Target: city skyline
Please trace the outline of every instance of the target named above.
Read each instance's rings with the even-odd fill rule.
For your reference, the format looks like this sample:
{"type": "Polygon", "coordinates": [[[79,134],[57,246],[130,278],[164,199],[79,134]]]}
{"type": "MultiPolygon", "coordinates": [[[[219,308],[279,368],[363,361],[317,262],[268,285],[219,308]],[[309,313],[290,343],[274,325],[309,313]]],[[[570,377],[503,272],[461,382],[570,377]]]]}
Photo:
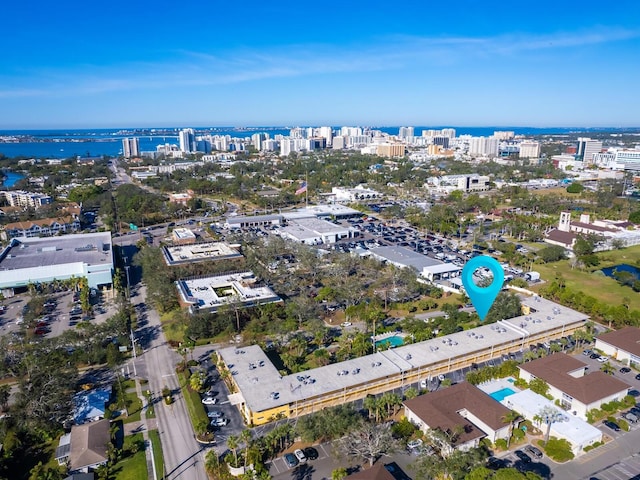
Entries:
{"type": "Polygon", "coordinates": [[[457,5],[410,2],[398,7],[381,2],[368,2],[366,8],[350,8],[344,5],[308,6],[290,2],[271,4],[245,2],[240,10],[229,3],[212,7],[205,2],[187,1],[179,5],[165,1],[132,3],[112,2],[109,9],[71,0],[64,7],[40,1],[4,6],[6,16],[4,66],[0,79],[0,129],[124,127],[142,125],[467,125],[637,127],[640,101],[635,89],[639,72],[640,29],[636,27],[640,6],[628,0],[592,12],[577,2],[537,2],[529,8],[494,2],[462,2],[457,5]]]}

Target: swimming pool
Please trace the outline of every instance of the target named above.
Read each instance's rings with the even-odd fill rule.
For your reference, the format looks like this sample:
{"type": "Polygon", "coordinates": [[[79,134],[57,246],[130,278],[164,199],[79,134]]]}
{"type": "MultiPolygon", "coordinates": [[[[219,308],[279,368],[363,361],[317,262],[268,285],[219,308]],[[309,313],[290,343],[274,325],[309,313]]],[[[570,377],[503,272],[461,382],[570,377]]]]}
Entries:
{"type": "Polygon", "coordinates": [[[506,387],[499,390],[490,394],[489,395],[497,401],[499,402],[503,400],[504,398],[509,396],[515,394],[516,392],[510,388],[506,387]]]}
{"type": "Polygon", "coordinates": [[[376,341],[375,344],[376,349],[383,349],[387,348],[390,344],[391,348],[403,345],[404,342],[402,337],[397,335],[389,337],[376,341]]]}

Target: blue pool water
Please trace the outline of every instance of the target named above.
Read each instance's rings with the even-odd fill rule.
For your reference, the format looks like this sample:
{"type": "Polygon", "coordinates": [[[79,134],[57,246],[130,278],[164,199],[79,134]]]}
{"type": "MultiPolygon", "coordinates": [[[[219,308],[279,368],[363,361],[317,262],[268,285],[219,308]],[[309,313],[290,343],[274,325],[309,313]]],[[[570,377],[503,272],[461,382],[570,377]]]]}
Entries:
{"type": "Polygon", "coordinates": [[[380,348],[385,349],[383,348],[387,348],[387,344],[390,344],[392,348],[395,347],[403,345],[404,342],[402,337],[397,335],[395,336],[390,337],[380,340],[376,341],[375,344],[376,349],[380,348]]]}
{"type": "Polygon", "coordinates": [[[509,396],[515,394],[516,392],[510,388],[502,388],[502,389],[492,393],[489,395],[494,399],[499,402],[503,400],[504,398],[509,396]]]}
{"type": "Polygon", "coordinates": [[[507,381],[511,383],[513,383],[516,381],[512,378],[508,378],[507,381]]]}

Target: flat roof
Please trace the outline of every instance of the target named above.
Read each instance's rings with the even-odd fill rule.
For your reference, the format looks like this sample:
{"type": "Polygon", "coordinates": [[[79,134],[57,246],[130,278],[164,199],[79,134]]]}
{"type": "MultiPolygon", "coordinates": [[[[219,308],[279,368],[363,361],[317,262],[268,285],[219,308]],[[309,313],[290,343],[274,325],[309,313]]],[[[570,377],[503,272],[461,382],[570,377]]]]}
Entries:
{"type": "Polygon", "coordinates": [[[520,365],[519,368],[543,380],[552,386],[575,399],[587,405],[609,396],[619,393],[628,389],[630,385],[612,376],[600,371],[596,371],[576,377],[571,376],[570,373],[584,368],[588,365],[577,358],[559,352],[520,365]]]}
{"type": "Polygon", "coordinates": [[[187,228],[175,228],[172,232],[172,233],[176,238],[181,239],[188,239],[195,238],[195,235],[193,231],[187,228]]]}
{"type": "Polygon", "coordinates": [[[321,204],[319,205],[313,205],[298,209],[293,212],[288,212],[283,215],[287,216],[291,213],[296,214],[296,213],[308,216],[314,216],[319,217],[332,215],[338,217],[348,215],[362,215],[362,212],[340,204],[321,204]]]}
{"type": "Polygon", "coordinates": [[[551,401],[541,395],[535,393],[528,389],[515,393],[504,398],[501,403],[507,407],[520,413],[530,420],[540,413],[543,408],[552,408],[560,414],[563,422],[554,422],[551,426],[551,433],[567,439],[572,444],[584,446],[591,444],[602,439],[602,432],[597,428],[591,425],[585,421],[560,409],[551,401]]]}
{"type": "Polygon", "coordinates": [[[360,385],[382,380],[387,377],[409,371],[424,369],[425,379],[430,375],[430,367],[457,357],[481,352],[503,344],[513,344],[514,348],[528,347],[528,336],[585,321],[589,316],[537,296],[525,298],[521,303],[537,311],[530,314],[421,342],[398,347],[388,350],[282,377],[259,346],[230,347],[219,350],[219,354],[232,373],[235,381],[249,408],[255,412],[290,404],[360,385]],[[275,399],[272,393],[278,393],[275,399]],[[260,364],[264,366],[251,368],[260,364]]]}
{"type": "Polygon", "coordinates": [[[636,327],[625,327],[623,329],[602,334],[597,337],[597,341],[603,342],[625,351],[632,355],[640,357],[640,329],[636,327]]]}
{"type": "Polygon", "coordinates": [[[370,251],[373,255],[381,259],[394,263],[414,267],[421,274],[424,268],[444,265],[444,262],[434,259],[404,247],[392,246],[383,246],[379,247],[371,248],[370,251]]]}
{"type": "Polygon", "coordinates": [[[227,217],[226,222],[228,224],[235,224],[263,222],[282,221],[284,215],[258,215],[256,216],[233,216],[227,217]]]}
{"type": "Polygon", "coordinates": [[[243,258],[242,254],[235,248],[223,242],[206,242],[189,245],[173,246],[167,246],[163,247],[165,262],[169,265],[173,265],[212,260],[218,260],[236,258],[243,258]]]}
{"type": "Polygon", "coordinates": [[[177,282],[180,294],[184,301],[198,306],[204,309],[209,309],[234,302],[249,303],[264,303],[282,301],[268,286],[252,286],[258,281],[252,271],[246,271],[214,276],[190,279],[182,279],[177,282]]]}
{"type": "Polygon", "coordinates": [[[111,263],[112,256],[111,235],[109,231],[83,234],[74,234],[51,237],[14,238],[10,245],[0,256],[0,270],[14,270],[38,267],[43,267],[77,263],[81,262],[88,265],[102,265],[105,261],[111,263]]]}
{"type": "Polygon", "coordinates": [[[318,218],[308,218],[301,218],[291,219],[288,226],[280,227],[280,230],[295,236],[301,235],[301,236],[313,234],[314,235],[335,235],[342,234],[347,235],[350,229],[318,218]],[[304,231],[307,231],[311,233],[304,234],[304,231]]]}

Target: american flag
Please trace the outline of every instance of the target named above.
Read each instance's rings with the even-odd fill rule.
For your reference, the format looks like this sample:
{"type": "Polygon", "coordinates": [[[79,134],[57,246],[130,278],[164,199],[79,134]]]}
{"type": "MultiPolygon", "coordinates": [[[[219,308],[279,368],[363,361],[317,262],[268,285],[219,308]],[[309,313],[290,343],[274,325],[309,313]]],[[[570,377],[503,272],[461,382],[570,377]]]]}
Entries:
{"type": "Polygon", "coordinates": [[[295,195],[299,195],[306,192],[307,190],[307,183],[305,180],[300,187],[295,191],[295,195]]]}

